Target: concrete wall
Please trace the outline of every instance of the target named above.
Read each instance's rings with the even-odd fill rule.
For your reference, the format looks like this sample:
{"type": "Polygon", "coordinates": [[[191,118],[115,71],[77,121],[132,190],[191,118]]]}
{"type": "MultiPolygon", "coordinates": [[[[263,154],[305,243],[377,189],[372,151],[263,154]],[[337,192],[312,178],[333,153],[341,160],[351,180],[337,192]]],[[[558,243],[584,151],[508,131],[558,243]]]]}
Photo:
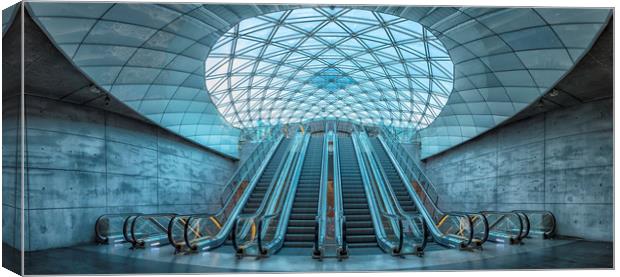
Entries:
{"type": "Polygon", "coordinates": [[[3,95],[2,150],[2,230],[2,242],[17,249],[21,249],[21,176],[20,172],[21,164],[21,151],[20,142],[21,138],[19,130],[19,111],[20,107],[19,94],[13,94],[9,95],[3,95]]]}
{"type": "Polygon", "coordinates": [[[587,239],[612,241],[613,234],[613,100],[607,99],[540,114],[493,130],[476,139],[426,160],[426,170],[441,196],[440,207],[445,210],[481,210],[542,209],[553,211],[559,223],[558,231],[561,235],[582,237],[587,239]]]}
{"type": "MultiPolygon", "coordinates": [[[[2,41],[2,154],[2,243],[17,249],[21,249],[21,174],[21,149],[20,144],[21,138],[19,130],[21,124],[20,120],[21,64],[21,29],[16,26],[21,26],[21,19],[17,16],[11,29],[5,34],[2,41]]],[[[3,265],[21,274],[21,258],[8,261],[4,259],[12,253],[3,251],[3,265]]]]}
{"type": "Polygon", "coordinates": [[[97,217],[106,213],[131,212],[169,212],[186,213],[205,212],[218,207],[220,191],[235,167],[234,162],[171,134],[157,126],[99,109],[26,95],[26,143],[27,147],[26,164],[27,173],[26,188],[27,193],[26,214],[26,250],[35,250],[76,245],[92,242],[94,238],[93,227],[97,217]]]}

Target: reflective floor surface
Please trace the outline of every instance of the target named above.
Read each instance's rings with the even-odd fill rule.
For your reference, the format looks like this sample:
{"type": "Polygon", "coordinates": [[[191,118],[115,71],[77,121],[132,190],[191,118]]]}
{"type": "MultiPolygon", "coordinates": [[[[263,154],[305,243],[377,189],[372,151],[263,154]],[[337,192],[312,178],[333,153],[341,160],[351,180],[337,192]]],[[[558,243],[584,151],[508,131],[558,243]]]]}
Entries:
{"type": "Polygon", "coordinates": [[[328,259],[321,261],[314,260],[307,254],[297,249],[284,249],[272,257],[260,259],[250,258],[236,259],[229,245],[210,252],[173,255],[173,249],[169,247],[131,250],[128,245],[92,245],[31,252],[26,254],[26,274],[105,274],[134,273],[198,273],[221,272],[279,272],[356,271],[437,270],[500,269],[547,269],[570,268],[613,268],[613,242],[595,242],[576,240],[528,240],[522,245],[507,245],[487,243],[483,250],[463,251],[430,246],[423,257],[412,256],[396,257],[385,254],[375,249],[351,249],[351,257],[341,262],[334,259],[328,259]]]}

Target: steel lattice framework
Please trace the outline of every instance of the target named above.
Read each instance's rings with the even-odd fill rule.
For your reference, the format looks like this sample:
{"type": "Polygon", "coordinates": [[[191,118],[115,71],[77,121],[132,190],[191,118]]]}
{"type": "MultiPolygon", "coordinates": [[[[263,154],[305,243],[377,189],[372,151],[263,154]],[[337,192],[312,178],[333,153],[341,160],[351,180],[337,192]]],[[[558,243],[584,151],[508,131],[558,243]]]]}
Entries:
{"type": "Polygon", "coordinates": [[[333,118],[350,120],[365,124],[382,124],[395,127],[417,129],[425,127],[433,121],[447,101],[453,86],[453,64],[444,46],[434,35],[417,22],[386,14],[364,10],[332,8],[323,7],[298,9],[272,13],[246,19],[233,27],[218,40],[206,60],[206,86],[215,105],[227,121],[240,128],[254,127],[258,124],[294,123],[307,120],[333,118]]]}

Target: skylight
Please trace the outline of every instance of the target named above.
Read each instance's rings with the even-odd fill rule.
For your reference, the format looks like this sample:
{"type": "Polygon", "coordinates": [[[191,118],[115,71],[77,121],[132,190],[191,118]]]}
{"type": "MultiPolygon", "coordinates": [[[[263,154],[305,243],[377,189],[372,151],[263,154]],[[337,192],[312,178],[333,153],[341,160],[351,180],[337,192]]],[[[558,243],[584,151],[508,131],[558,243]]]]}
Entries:
{"type": "Polygon", "coordinates": [[[206,60],[206,85],[213,101],[220,112],[234,126],[242,128],[254,127],[260,122],[271,124],[291,123],[324,118],[348,120],[364,124],[381,124],[394,127],[419,129],[425,127],[433,121],[447,101],[453,86],[453,65],[447,52],[440,41],[419,23],[391,15],[363,10],[331,8],[306,8],[272,13],[244,20],[224,34],[216,43],[206,60]]]}

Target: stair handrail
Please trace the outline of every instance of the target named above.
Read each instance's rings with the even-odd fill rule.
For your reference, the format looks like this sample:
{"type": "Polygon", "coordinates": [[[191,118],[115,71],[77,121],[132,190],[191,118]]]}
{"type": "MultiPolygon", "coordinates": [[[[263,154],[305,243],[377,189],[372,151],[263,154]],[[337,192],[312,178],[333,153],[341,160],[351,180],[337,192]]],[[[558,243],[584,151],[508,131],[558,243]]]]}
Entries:
{"type": "MultiPolygon", "coordinates": [[[[283,183],[285,178],[286,178],[294,160],[295,154],[300,146],[301,140],[299,136],[296,136],[293,140],[293,142],[289,144],[286,154],[280,162],[274,176],[271,181],[266,193],[263,197],[263,200],[255,212],[251,214],[241,214],[236,217],[234,223],[235,227],[235,231],[239,231],[239,226],[237,226],[241,220],[243,225],[240,233],[245,234],[253,229],[252,227],[254,224],[259,225],[259,219],[263,217],[273,205],[272,199],[278,199],[279,196],[283,188],[281,184],[283,183]]],[[[239,247],[239,243],[235,241],[236,248],[235,250],[238,255],[245,255],[244,248],[239,247]]],[[[232,232],[232,239],[233,241],[237,239],[237,232],[232,232]]],[[[257,239],[261,240],[261,235],[258,231],[256,234],[257,239]]],[[[255,230],[259,231],[258,225],[255,230]]]]}
{"type": "MultiPolygon", "coordinates": [[[[223,205],[215,213],[210,213],[194,214],[188,217],[184,230],[184,237],[185,243],[189,250],[193,251],[214,249],[222,245],[225,241],[234,223],[232,219],[236,217],[241,211],[246,202],[267,165],[284,139],[284,135],[279,131],[275,131],[276,136],[274,140],[272,135],[269,140],[261,142],[253,151],[243,164],[238,168],[228,182],[228,187],[232,183],[238,181],[233,191],[239,191],[245,185],[237,202],[234,206],[229,207],[235,197],[239,193],[230,193],[223,205]],[[193,221],[203,219],[204,217],[216,222],[219,228],[218,233],[207,238],[202,237],[194,242],[189,239],[189,232],[197,232],[191,226],[193,221]],[[230,212],[225,221],[221,222],[217,219],[226,212],[230,208],[230,212]],[[247,174],[252,174],[250,178],[247,174]]],[[[279,130],[278,124],[273,130],[279,130]]]]}
{"type": "Polygon", "coordinates": [[[466,237],[461,237],[444,234],[439,228],[443,222],[451,218],[456,218],[457,221],[464,221],[469,230],[473,230],[473,225],[470,217],[459,213],[445,212],[441,211],[437,206],[438,198],[434,186],[404,148],[395,139],[385,139],[384,134],[388,133],[384,127],[381,131],[378,137],[386,152],[393,163],[415,204],[428,225],[430,232],[437,242],[445,246],[450,247],[466,248],[471,246],[473,239],[473,231],[466,237]],[[433,190],[435,195],[435,201],[428,193],[429,189],[433,190]],[[420,184],[419,179],[422,175],[427,185],[420,184]],[[416,171],[411,167],[411,163],[417,166],[416,171]],[[416,190],[415,185],[417,185],[418,190],[416,190]]]}
{"type": "Polygon", "coordinates": [[[374,148],[370,143],[368,135],[363,130],[360,133],[361,140],[369,159],[370,165],[377,179],[377,181],[380,185],[379,189],[382,193],[382,196],[388,198],[384,200],[389,207],[394,210],[392,212],[397,219],[398,217],[399,242],[399,246],[396,252],[398,254],[406,254],[401,252],[403,245],[404,236],[403,232],[404,228],[403,229],[404,222],[413,227],[417,233],[417,235],[422,237],[421,245],[414,245],[415,253],[406,253],[409,254],[416,254],[421,255],[427,243],[426,236],[427,238],[426,228],[419,229],[417,224],[413,223],[417,220],[421,220],[421,216],[409,214],[403,210],[394,192],[383,167],[377,162],[380,160],[374,148]]]}

